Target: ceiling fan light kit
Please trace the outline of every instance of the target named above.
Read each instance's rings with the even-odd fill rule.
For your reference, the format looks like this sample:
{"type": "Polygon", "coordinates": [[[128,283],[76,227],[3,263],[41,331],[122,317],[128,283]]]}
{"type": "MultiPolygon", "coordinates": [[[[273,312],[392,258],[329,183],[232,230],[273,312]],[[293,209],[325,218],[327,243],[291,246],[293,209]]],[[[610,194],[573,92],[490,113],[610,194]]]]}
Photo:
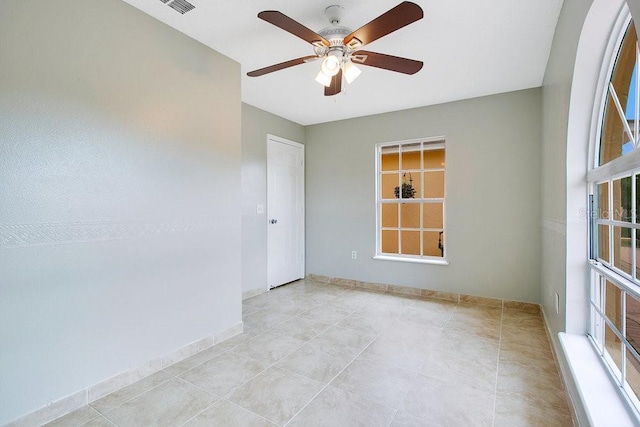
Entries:
{"type": "Polygon", "coordinates": [[[322,63],[321,68],[322,72],[331,77],[335,76],[339,71],[343,61],[344,57],[343,52],[335,49],[330,51],[325,55],[325,59],[322,63]]]}
{"type": "Polygon", "coordinates": [[[361,73],[362,72],[360,68],[359,68],[354,64],[350,61],[346,61],[343,65],[343,74],[348,84],[351,84],[361,73]]]}
{"type": "Polygon", "coordinates": [[[332,77],[326,74],[321,70],[320,70],[316,76],[315,79],[316,81],[326,87],[329,87],[331,83],[332,77]]]}
{"type": "Polygon", "coordinates": [[[349,85],[360,75],[361,71],[354,63],[388,70],[405,74],[414,74],[422,68],[423,62],[374,52],[367,52],[359,50],[365,45],[423,18],[423,11],[417,4],[405,1],[355,31],[340,26],[342,7],[337,5],[330,6],[325,9],[325,14],[332,25],[316,33],[308,28],[278,11],[264,11],[259,13],[258,17],[310,43],[314,49],[315,56],[306,56],[249,72],[248,76],[255,77],[277,71],[317,59],[322,59],[321,69],[314,79],[325,87],[325,97],[340,93],[343,77],[349,85]]]}

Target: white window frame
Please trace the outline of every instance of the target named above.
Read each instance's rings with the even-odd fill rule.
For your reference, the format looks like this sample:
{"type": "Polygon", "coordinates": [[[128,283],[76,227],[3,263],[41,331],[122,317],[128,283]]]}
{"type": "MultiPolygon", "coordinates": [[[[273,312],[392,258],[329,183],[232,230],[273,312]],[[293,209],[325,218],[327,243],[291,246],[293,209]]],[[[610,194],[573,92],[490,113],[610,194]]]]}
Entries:
{"type": "MultiPolygon", "coordinates": [[[[432,137],[390,142],[376,144],[375,151],[375,198],[376,220],[376,251],[373,258],[379,260],[394,261],[441,265],[449,265],[447,257],[448,246],[446,243],[447,235],[446,206],[447,172],[446,140],[445,136],[432,137]],[[424,169],[423,156],[421,156],[421,171],[440,171],[444,172],[444,194],[442,198],[430,198],[404,199],[404,202],[396,201],[383,200],[381,196],[381,179],[382,173],[380,161],[382,151],[385,147],[394,146],[414,145],[419,143],[422,144],[421,152],[427,147],[434,150],[439,149],[444,149],[445,153],[445,164],[442,168],[432,169],[434,168],[424,169]],[[381,222],[381,210],[383,204],[392,203],[431,203],[442,203],[443,209],[443,226],[441,230],[443,234],[442,242],[443,244],[443,257],[419,255],[399,254],[382,253],[381,231],[383,228],[381,222]]],[[[436,229],[425,228],[421,226],[418,230],[420,231],[420,247],[423,248],[423,231],[436,231],[436,229]]],[[[401,245],[401,232],[399,238],[399,245],[401,245]]],[[[421,208],[421,219],[422,217],[422,206],[421,208]]],[[[400,170],[402,170],[401,163],[400,170]]]]}
{"type": "MultiPolygon", "coordinates": [[[[639,360],[640,355],[626,338],[626,302],[627,294],[640,301],[640,277],[636,277],[636,235],[640,226],[637,221],[636,212],[632,212],[630,222],[615,219],[613,209],[613,181],[630,176],[632,181],[632,205],[636,204],[636,174],[640,174],[640,135],[638,127],[640,120],[640,84],[637,84],[634,129],[629,127],[611,81],[620,48],[632,16],[626,7],[620,20],[623,24],[617,34],[613,33],[603,66],[600,79],[600,101],[595,107],[593,116],[596,126],[597,143],[592,145],[593,150],[590,154],[590,169],[586,175],[592,204],[590,215],[590,255],[589,259],[590,277],[589,312],[587,329],[589,339],[602,359],[607,370],[619,388],[637,418],[640,414],[640,401],[636,396],[626,379],[627,351],[639,360]],[[624,123],[626,134],[636,134],[633,151],[599,166],[604,116],[610,95],[624,123]],[[615,266],[614,235],[613,231],[615,226],[631,229],[632,266],[630,275],[615,266]],[[607,290],[605,285],[607,281],[620,290],[620,328],[616,327],[615,322],[607,317],[607,290]],[[607,325],[620,341],[620,369],[607,349],[605,343],[605,331],[607,325]],[[598,226],[608,227],[608,242],[609,261],[599,258],[598,226]],[[606,184],[608,188],[607,206],[596,207],[598,196],[597,189],[599,184],[606,184]],[[599,208],[606,209],[606,217],[598,217],[599,208]]],[[[636,45],[636,67],[639,63],[640,53],[636,45]]]]}

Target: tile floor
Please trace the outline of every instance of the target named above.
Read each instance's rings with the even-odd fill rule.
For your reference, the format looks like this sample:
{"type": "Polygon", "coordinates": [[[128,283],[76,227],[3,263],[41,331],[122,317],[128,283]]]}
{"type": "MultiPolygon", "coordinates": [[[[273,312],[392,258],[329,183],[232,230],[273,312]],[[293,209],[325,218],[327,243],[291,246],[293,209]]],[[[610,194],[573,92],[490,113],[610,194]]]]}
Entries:
{"type": "Polygon", "coordinates": [[[572,426],[569,409],[540,315],[512,309],[460,304],[436,300],[421,300],[334,286],[306,280],[287,285],[242,302],[245,332],[167,368],[59,419],[48,425],[83,426],[345,426],[572,426]]]}

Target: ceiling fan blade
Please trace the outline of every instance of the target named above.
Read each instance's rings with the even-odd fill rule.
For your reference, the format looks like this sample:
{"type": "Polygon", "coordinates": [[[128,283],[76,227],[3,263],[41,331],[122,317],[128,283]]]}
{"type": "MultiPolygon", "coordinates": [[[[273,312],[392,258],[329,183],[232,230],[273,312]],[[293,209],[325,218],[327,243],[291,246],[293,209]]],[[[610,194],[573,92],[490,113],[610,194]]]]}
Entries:
{"type": "Polygon", "coordinates": [[[355,47],[368,44],[405,26],[423,18],[423,10],[415,3],[405,1],[353,32],[344,38],[344,44],[349,45],[357,40],[355,47]]]}
{"type": "Polygon", "coordinates": [[[341,92],[342,76],[342,70],[339,70],[339,71],[336,75],[332,77],[331,83],[329,87],[325,87],[324,94],[326,96],[330,96],[335,95],[341,92]]]}
{"type": "Polygon", "coordinates": [[[360,50],[351,55],[351,59],[352,63],[370,66],[411,75],[417,73],[423,66],[423,62],[406,58],[383,54],[379,53],[360,50]]]}
{"type": "Polygon", "coordinates": [[[258,14],[259,18],[276,26],[314,45],[323,45],[327,47],[330,47],[330,42],[320,35],[289,17],[277,11],[263,11],[258,14]]]}
{"type": "Polygon", "coordinates": [[[298,58],[280,63],[249,72],[246,74],[251,77],[256,77],[298,65],[308,62],[312,60],[318,59],[318,56],[312,55],[298,58]]]}

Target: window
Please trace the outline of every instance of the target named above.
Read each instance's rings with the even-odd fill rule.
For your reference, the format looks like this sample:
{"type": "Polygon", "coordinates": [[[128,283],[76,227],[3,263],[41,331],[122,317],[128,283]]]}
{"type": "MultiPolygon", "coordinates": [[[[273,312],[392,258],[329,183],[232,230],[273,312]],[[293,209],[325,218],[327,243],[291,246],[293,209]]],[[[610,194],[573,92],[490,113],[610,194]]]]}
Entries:
{"type": "Polygon", "coordinates": [[[445,142],[443,138],[430,139],[380,144],[376,145],[376,177],[377,245],[376,258],[420,262],[444,263],[446,251],[445,235],[445,142]]]}
{"type": "Polygon", "coordinates": [[[600,136],[593,169],[588,174],[591,196],[591,253],[590,316],[589,335],[619,386],[623,389],[628,400],[636,409],[640,409],[640,218],[640,173],[639,90],[637,80],[638,58],[638,42],[634,25],[631,21],[619,43],[616,57],[608,79],[602,103],[602,112],[599,122],[600,136]]]}

